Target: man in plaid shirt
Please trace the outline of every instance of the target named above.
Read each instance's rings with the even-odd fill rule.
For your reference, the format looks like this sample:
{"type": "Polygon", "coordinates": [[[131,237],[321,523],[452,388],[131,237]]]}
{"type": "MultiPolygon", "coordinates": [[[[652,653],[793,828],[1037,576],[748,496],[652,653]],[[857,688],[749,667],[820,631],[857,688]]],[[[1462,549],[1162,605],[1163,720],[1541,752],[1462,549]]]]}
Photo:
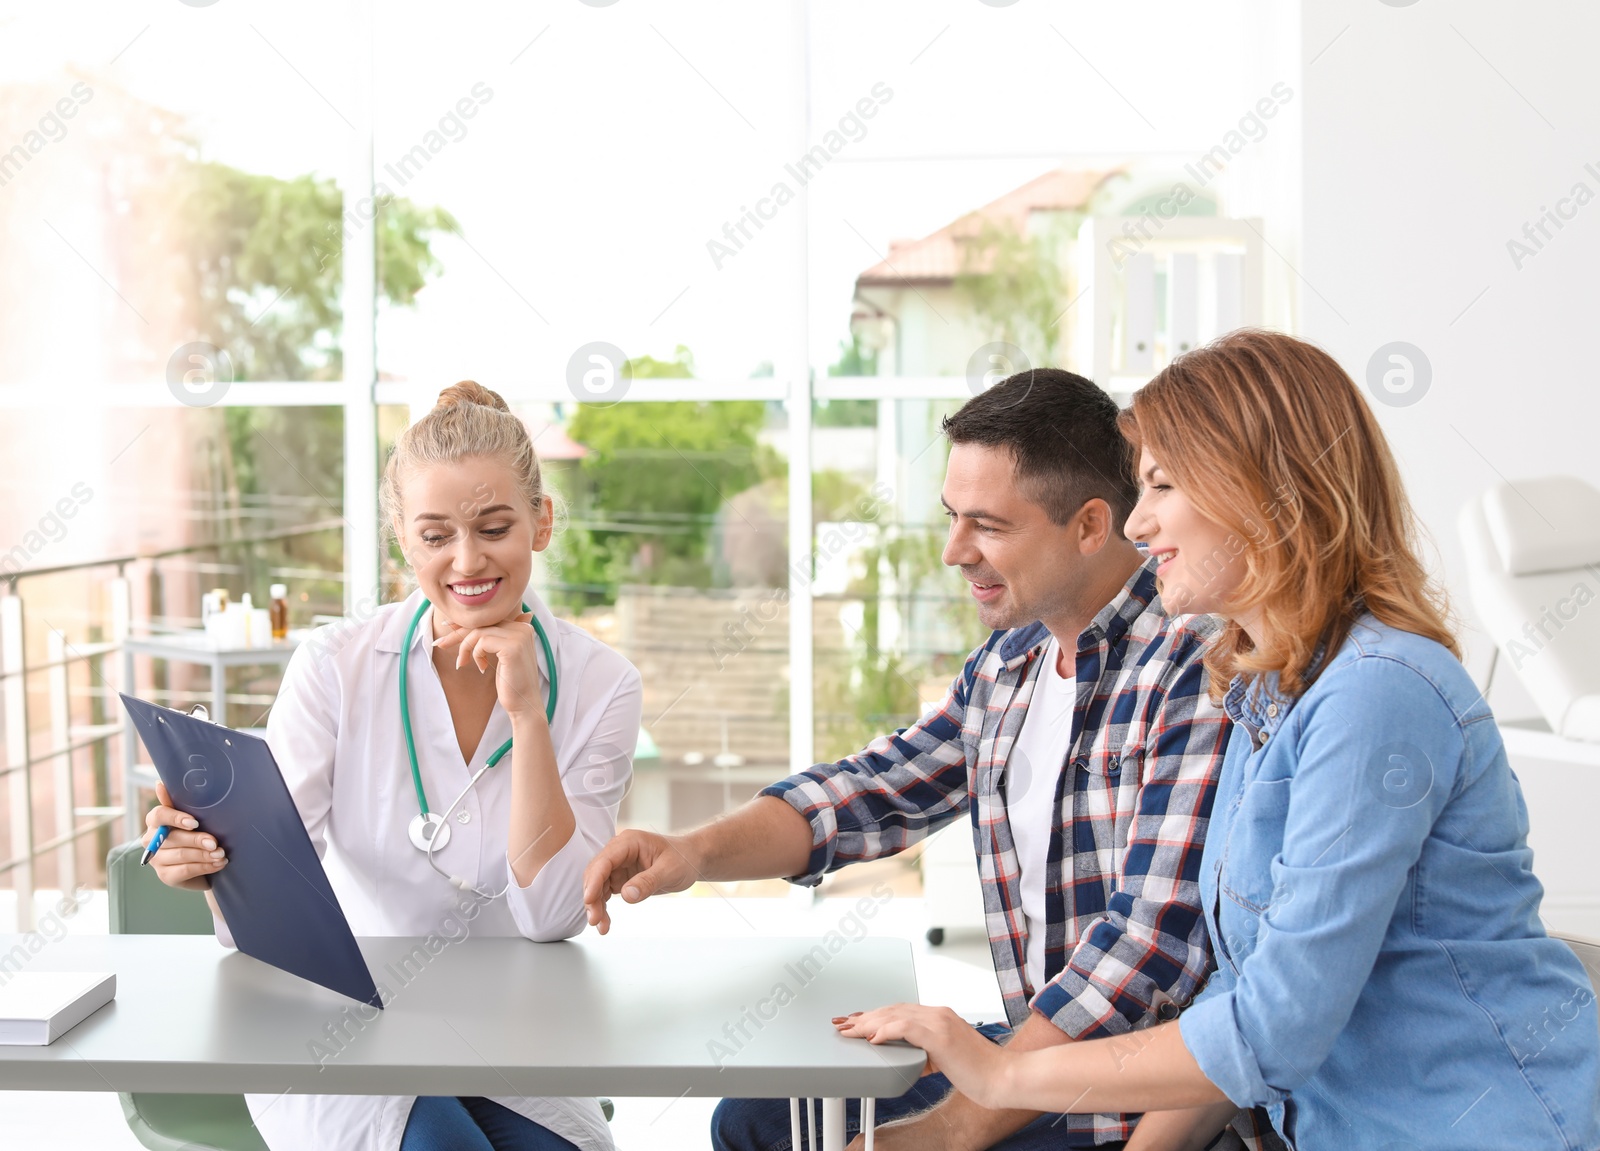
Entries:
{"type": "MultiPolygon", "coordinates": [[[[968,580],[990,638],[971,655],[939,708],[840,762],[818,765],[767,788],[742,809],[682,837],[623,831],[589,865],[584,881],[591,922],[607,930],[606,899],[615,892],[630,902],[704,881],[781,876],[808,885],[841,866],[901,852],[964,813],[970,813],[992,954],[1010,1025],[983,1028],[994,1039],[1030,1047],[1122,1034],[1172,1016],[1196,994],[1209,969],[1209,949],[1199,903],[1197,868],[1230,723],[1207,695],[1201,656],[1211,617],[1168,618],[1156,590],[1156,568],[1120,532],[1137,495],[1113,400],[1088,380],[1059,370],[1035,370],[1004,381],[973,399],[943,425],[951,446],[943,497],[951,527],[943,558],[968,580]]],[[[1136,1116],[991,1111],[978,1107],[934,1074],[899,1099],[878,1101],[878,1147],[1031,1150],[1119,1144],[1131,1136],[1136,1116]]],[[[788,1106],[782,1100],[726,1100],[712,1122],[718,1151],[787,1151],[790,1139],[788,1106]]]]}

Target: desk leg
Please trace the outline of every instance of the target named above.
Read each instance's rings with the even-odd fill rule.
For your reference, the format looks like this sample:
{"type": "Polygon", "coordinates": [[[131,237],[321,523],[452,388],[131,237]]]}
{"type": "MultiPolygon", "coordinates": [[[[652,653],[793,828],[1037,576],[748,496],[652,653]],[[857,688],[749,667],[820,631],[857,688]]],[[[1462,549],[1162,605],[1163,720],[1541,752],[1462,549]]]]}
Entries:
{"type": "Polygon", "coordinates": [[[823,1129],[823,1151],[845,1151],[848,1141],[846,1134],[846,1107],[844,1098],[827,1098],[822,1101],[823,1129]]]}
{"type": "MultiPolygon", "coordinates": [[[[845,1122],[846,1116],[845,1101],[841,1099],[823,1099],[823,1151],[844,1151],[848,1143],[845,1122]]],[[[817,1151],[816,1116],[813,1100],[805,1099],[807,1138],[802,1138],[801,1100],[792,1097],[789,1101],[791,1136],[791,1148],[795,1151],[817,1151]]],[[[861,1103],[861,1130],[864,1137],[865,1151],[873,1151],[875,1130],[875,1098],[862,1098],[861,1103]]]]}

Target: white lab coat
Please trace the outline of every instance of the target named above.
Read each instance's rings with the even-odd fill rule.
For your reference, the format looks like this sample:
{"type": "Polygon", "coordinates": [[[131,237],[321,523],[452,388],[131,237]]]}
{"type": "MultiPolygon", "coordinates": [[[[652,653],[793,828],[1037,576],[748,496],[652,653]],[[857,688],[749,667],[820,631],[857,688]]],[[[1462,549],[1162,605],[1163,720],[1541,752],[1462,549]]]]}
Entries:
{"type": "MultiPolygon", "coordinates": [[[[405,631],[423,596],[418,590],[402,604],[384,605],[370,620],[329,625],[314,632],[291,657],[268,722],[267,740],[356,936],[512,936],[545,942],[573,937],[587,926],[580,890],[583,868],[614,833],[617,808],[629,785],[642,705],[641,675],[625,658],[571,623],[558,620],[530,589],[523,594],[548,634],[559,672],[558,702],[551,729],[558,765],[577,822],[574,834],[525,889],[512,884],[504,896],[486,904],[437,874],[406,834],[418,808],[403,737],[398,700],[398,661],[405,631]],[[463,900],[482,905],[464,927],[463,900]]],[[[273,1151],[397,1151],[415,1097],[289,1095],[247,1095],[256,1124],[273,1151]]],[[[421,620],[407,657],[411,716],[419,766],[430,809],[442,813],[492,751],[512,735],[509,717],[497,703],[470,765],[463,762],[441,683],[431,660],[431,612],[421,620]]],[[[493,893],[511,880],[507,852],[512,759],[508,756],[482,778],[451,818],[451,839],[434,854],[441,868],[493,893]]],[[[495,1101],[540,1123],[586,1151],[611,1151],[614,1144],[595,1098],[504,1098],[495,1101]]],[[[543,692],[548,692],[548,668],[538,647],[543,692]]],[[[233,947],[225,925],[217,923],[218,938],[233,947]]]]}

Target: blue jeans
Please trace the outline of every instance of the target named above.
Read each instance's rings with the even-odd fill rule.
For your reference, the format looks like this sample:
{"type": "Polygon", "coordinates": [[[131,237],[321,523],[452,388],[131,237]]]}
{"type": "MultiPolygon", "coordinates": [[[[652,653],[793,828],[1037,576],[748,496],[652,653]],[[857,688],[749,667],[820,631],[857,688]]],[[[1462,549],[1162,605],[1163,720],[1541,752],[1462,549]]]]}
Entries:
{"type": "MultiPolygon", "coordinates": [[[[788,1101],[780,1099],[723,1099],[713,1115],[711,1129],[714,1151],[791,1151],[791,1131],[788,1101]]],[[[1056,1123],[1063,1117],[1046,1113],[992,1146],[992,1151],[1052,1151],[1059,1148],[1094,1147],[1092,1133],[1075,1133],[1056,1123]]],[[[940,1073],[921,1077],[908,1092],[897,1098],[876,1100],[875,1124],[879,1126],[932,1108],[951,1092],[950,1082],[940,1073]]],[[[846,1135],[852,1139],[860,1131],[859,1100],[847,1100],[846,1135]]],[[[992,1041],[1008,1036],[1011,1030],[1002,1024],[984,1024],[977,1029],[992,1041]]],[[[1119,1143],[1098,1145],[1110,1151],[1123,1145],[1119,1143]]],[[[802,1107],[802,1139],[808,1131],[802,1107]]]]}
{"type": "Polygon", "coordinates": [[[573,1144],[531,1120],[488,1099],[475,1097],[417,1097],[414,1102],[401,1142],[401,1151],[577,1151],[573,1144]]]}

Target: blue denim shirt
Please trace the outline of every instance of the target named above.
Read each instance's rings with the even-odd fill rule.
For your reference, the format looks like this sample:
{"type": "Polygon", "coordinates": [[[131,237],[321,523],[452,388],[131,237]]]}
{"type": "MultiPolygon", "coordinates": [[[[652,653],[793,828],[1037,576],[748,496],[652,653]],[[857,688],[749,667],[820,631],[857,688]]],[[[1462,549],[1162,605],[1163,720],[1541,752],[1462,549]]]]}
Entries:
{"type": "Polygon", "coordinates": [[[1237,726],[1224,762],[1199,880],[1218,970],[1179,1021],[1184,1041],[1206,1075],[1237,1105],[1266,1105],[1279,1134],[1295,1148],[1591,1151],[1600,1146],[1600,1022],[1587,976],[1569,947],[1546,935],[1538,915],[1543,888],[1532,872],[1526,807],[1489,708],[1465,670],[1442,645],[1364,617],[1299,700],[1283,698],[1272,679],[1233,682],[1224,705],[1237,726]]]}

